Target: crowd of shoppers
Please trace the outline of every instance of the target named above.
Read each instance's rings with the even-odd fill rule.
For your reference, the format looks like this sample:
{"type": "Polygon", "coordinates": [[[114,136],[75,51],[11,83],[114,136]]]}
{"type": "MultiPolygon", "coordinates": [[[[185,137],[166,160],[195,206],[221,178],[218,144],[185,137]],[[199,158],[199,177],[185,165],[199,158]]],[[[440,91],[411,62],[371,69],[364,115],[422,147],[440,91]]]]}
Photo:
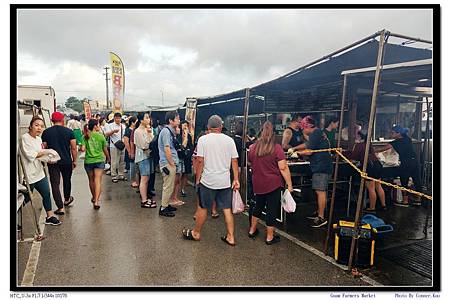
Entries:
{"type": "MultiPolygon", "coordinates": [[[[56,111],[51,117],[52,126],[44,130],[44,121],[38,116],[31,120],[28,132],[22,136],[20,148],[24,158],[24,167],[31,188],[37,190],[42,197],[43,205],[47,215],[45,223],[51,225],[62,224],[55,215],[64,215],[66,207],[70,206],[75,200],[71,193],[71,179],[73,171],[77,166],[78,146],[84,154],[84,166],[88,179],[93,209],[100,210],[103,173],[109,163],[112,182],[129,181],[132,188],[137,188],[141,208],[157,208],[155,185],[156,172],[160,173],[163,181],[158,213],[162,217],[174,217],[178,207],[186,203],[178,197],[187,197],[186,188],[189,177],[193,172],[196,194],[195,226],[191,229],[183,229],[182,235],[185,239],[197,241],[201,239],[201,232],[210,210],[212,218],[219,218],[219,209],[224,214],[227,235],[221,236],[221,240],[231,246],[236,245],[232,209],[232,197],[240,188],[240,168],[245,166],[245,161],[239,158],[243,147],[243,123],[238,123],[232,137],[223,133],[223,120],[217,115],[210,116],[207,127],[195,143],[187,121],[181,121],[176,110],[166,113],[164,126],[151,118],[149,111],[126,117],[117,111],[108,118],[97,114],[84,125],[82,135],[80,122],[77,117],[72,116],[65,127],[64,115],[56,111]],[[47,149],[51,149],[59,155],[59,160],[48,164],[48,179],[42,161],[47,149]],[[50,187],[57,210],[52,211],[50,187]],[[62,178],[63,196],[59,190],[62,178]]],[[[275,234],[275,220],[284,189],[293,192],[293,186],[285,152],[299,151],[300,155],[309,160],[312,174],[312,185],[317,201],[317,209],[308,218],[312,221],[311,226],[317,228],[328,224],[325,215],[328,187],[333,169],[331,153],[310,151],[336,147],[336,130],[339,124],[339,119],[329,119],[322,130],[311,116],[301,117],[295,114],[283,134],[281,145],[276,143],[274,125],[266,120],[258,134],[254,131],[247,134],[245,147],[248,151],[248,165],[251,169],[251,185],[256,205],[251,211],[248,237],[253,239],[259,234],[257,224],[264,211],[266,226],[265,244],[270,245],[280,242],[280,237],[275,234]]],[[[392,135],[395,141],[375,151],[370,144],[367,174],[376,179],[381,178],[382,166],[375,153],[393,148],[400,154],[401,185],[406,186],[411,176],[417,190],[421,188],[418,164],[407,130],[397,125],[393,127],[392,135]]],[[[378,198],[382,209],[386,209],[384,189],[379,183],[367,179],[366,184],[370,201],[364,212],[375,213],[378,198]]],[[[355,147],[344,153],[348,158],[363,162],[367,136],[359,130],[355,147]]],[[[409,205],[408,195],[404,194],[401,206],[409,205]]]]}

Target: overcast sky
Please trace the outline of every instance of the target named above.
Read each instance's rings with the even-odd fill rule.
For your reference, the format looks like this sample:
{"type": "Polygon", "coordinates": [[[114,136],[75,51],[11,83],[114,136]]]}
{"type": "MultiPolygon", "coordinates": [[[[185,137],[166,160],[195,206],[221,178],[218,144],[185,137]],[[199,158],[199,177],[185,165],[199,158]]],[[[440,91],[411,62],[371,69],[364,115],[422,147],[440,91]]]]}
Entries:
{"type": "Polygon", "coordinates": [[[88,97],[105,101],[105,79],[102,68],[109,64],[109,50],[117,53],[124,61],[126,81],[125,100],[127,106],[134,104],[161,105],[163,96],[165,105],[184,103],[186,97],[215,95],[255,85],[277,77],[384,28],[390,31],[424,39],[432,39],[432,10],[261,10],[146,10],[19,10],[18,15],[18,84],[50,85],[54,87],[58,102],[64,102],[69,96],[88,97]]]}

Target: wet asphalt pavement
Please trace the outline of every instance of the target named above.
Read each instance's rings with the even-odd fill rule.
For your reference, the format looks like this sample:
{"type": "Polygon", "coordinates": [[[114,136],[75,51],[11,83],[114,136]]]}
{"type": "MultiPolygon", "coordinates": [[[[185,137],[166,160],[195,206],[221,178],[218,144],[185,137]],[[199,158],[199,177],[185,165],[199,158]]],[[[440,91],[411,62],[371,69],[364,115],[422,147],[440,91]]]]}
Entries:
{"type": "MultiPolygon", "coordinates": [[[[254,240],[247,238],[248,217],[242,214],[235,216],[236,247],[230,247],[219,239],[226,232],[222,213],[219,219],[208,218],[202,233],[202,240],[198,242],[184,240],[181,235],[181,230],[186,227],[190,228],[194,225],[193,216],[196,207],[193,187],[187,187],[186,204],[178,209],[174,218],[160,217],[157,209],[141,208],[138,194],[130,186],[129,182],[111,183],[111,176],[104,176],[101,209],[97,211],[92,208],[86,174],[80,161],[72,177],[74,205],[66,209],[66,215],[59,218],[64,223],[59,226],[45,226],[45,234],[46,238],[41,244],[40,254],[33,285],[38,286],[300,286],[367,286],[368,283],[353,277],[343,270],[283,237],[278,245],[266,246],[263,233],[254,240]]],[[[17,283],[20,284],[28,257],[31,243],[18,243],[17,267],[18,271],[17,283]]],[[[25,238],[32,236],[31,214],[24,212],[24,230],[25,238]]],[[[162,182],[158,173],[156,184],[156,199],[159,205],[162,182]]],[[[264,232],[264,226],[258,225],[259,230],[264,232]]]]}

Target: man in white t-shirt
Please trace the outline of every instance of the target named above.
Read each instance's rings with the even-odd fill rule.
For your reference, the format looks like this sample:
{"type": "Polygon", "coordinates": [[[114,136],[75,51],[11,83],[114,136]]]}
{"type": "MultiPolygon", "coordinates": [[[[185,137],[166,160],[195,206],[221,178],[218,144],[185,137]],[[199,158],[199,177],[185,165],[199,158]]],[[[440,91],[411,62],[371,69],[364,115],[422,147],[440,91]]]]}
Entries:
{"type": "Polygon", "coordinates": [[[227,235],[220,238],[226,243],[232,246],[235,246],[234,233],[234,221],[231,208],[232,200],[232,190],[239,190],[240,187],[238,173],[238,155],[235,144],[232,138],[221,133],[223,126],[223,121],[218,115],[212,115],[208,121],[208,126],[209,134],[203,136],[199,138],[197,146],[197,154],[196,158],[198,161],[196,176],[196,183],[199,200],[199,204],[196,214],[196,225],[194,229],[183,229],[183,237],[190,240],[200,240],[200,233],[207,217],[208,209],[211,209],[213,201],[216,201],[218,209],[223,209],[226,225],[227,235]],[[230,178],[230,166],[232,166],[234,180],[231,185],[230,178]]]}
{"type": "Polygon", "coordinates": [[[118,149],[115,144],[117,141],[122,141],[125,133],[125,125],[121,123],[122,118],[121,113],[117,112],[114,115],[114,122],[106,125],[104,129],[105,135],[106,137],[110,137],[110,143],[109,143],[111,159],[111,172],[112,182],[116,183],[120,180],[127,180],[124,174],[125,163],[124,161],[125,153],[124,149],[118,149]]]}

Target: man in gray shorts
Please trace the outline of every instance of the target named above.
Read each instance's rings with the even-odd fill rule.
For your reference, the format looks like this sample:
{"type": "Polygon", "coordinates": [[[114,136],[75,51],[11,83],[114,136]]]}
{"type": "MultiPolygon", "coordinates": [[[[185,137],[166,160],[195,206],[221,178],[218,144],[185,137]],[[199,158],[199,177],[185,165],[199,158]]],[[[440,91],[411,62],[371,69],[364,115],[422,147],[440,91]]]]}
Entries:
{"type": "Polygon", "coordinates": [[[232,138],[221,133],[223,126],[223,121],[218,115],[212,115],[208,121],[208,126],[209,134],[200,137],[198,141],[197,148],[198,172],[196,172],[196,183],[199,200],[199,204],[196,213],[196,224],[194,229],[183,229],[183,238],[190,240],[200,240],[201,230],[207,218],[208,209],[211,209],[213,201],[216,201],[218,209],[223,209],[226,224],[227,234],[221,237],[222,241],[231,246],[235,246],[234,233],[234,221],[231,208],[232,200],[232,190],[239,190],[240,186],[238,176],[238,153],[234,142],[232,138]],[[231,185],[230,178],[230,164],[232,167],[234,180],[231,185]]]}
{"type": "MultiPolygon", "coordinates": [[[[332,172],[332,160],[330,152],[324,152],[312,153],[305,150],[300,154],[310,156],[310,167],[313,174],[312,177],[312,189],[316,192],[317,197],[318,210],[310,216],[307,217],[312,220],[311,227],[317,228],[326,225],[327,221],[324,215],[326,206],[328,185],[332,172]]],[[[317,150],[330,148],[330,143],[327,137],[321,129],[317,128],[314,119],[309,116],[305,116],[300,122],[300,126],[304,134],[308,135],[309,139],[306,143],[299,146],[300,148],[305,149],[317,150]]]]}

